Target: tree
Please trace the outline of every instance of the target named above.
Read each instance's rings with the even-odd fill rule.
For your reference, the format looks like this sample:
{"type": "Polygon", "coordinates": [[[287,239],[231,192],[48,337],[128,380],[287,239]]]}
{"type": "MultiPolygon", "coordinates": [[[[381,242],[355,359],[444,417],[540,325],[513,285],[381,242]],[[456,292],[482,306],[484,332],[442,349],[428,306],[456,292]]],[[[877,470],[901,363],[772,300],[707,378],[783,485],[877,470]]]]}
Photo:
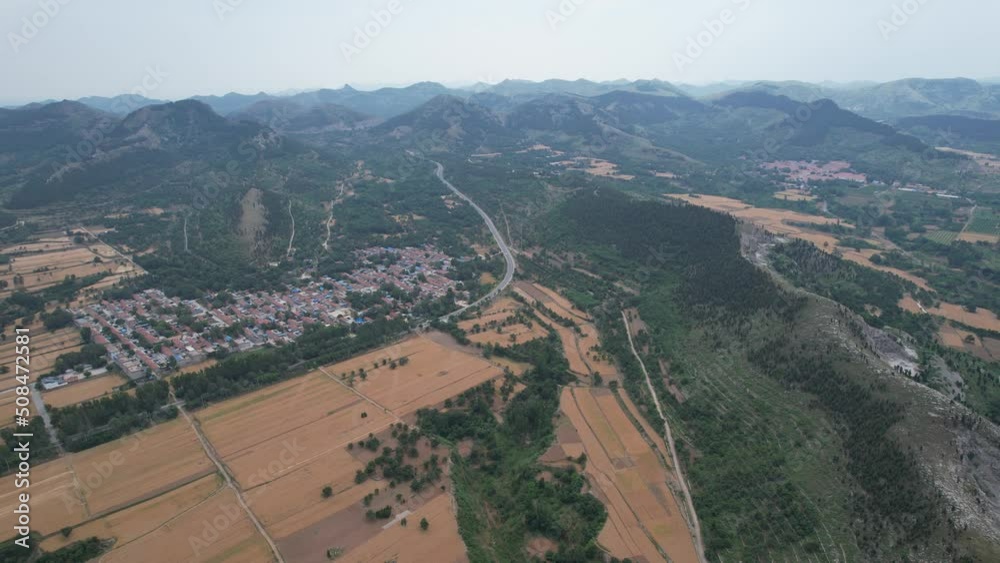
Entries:
{"type": "Polygon", "coordinates": [[[328,486],[323,487],[322,492],[322,497],[324,498],[328,498],[332,497],[333,493],[332,487],[328,485],[328,486]]]}
{"type": "Polygon", "coordinates": [[[420,522],[420,526],[421,530],[426,531],[429,527],[429,523],[426,518],[422,518],[420,522]]]}

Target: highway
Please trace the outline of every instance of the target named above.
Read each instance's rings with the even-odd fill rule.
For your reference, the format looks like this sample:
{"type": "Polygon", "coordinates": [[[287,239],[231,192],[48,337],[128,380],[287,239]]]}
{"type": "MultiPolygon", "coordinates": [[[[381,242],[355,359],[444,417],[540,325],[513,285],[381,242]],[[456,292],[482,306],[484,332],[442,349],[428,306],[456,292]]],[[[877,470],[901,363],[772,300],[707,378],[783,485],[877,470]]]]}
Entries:
{"type": "Polygon", "coordinates": [[[499,284],[486,295],[474,302],[441,318],[442,321],[446,321],[453,317],[461,314],[469,309],[490,301],[507,288],[513,280],[516,267],[516,263],[512,252],[504,240],[491,218],[472,200],[459,190],[444,177],[444,168],[442,164],[431,160],[437,166],[436,173],[439,180],[461,199],[469,204],[482,217],[504,256],[506,264],[505,274],[499,284]]]}

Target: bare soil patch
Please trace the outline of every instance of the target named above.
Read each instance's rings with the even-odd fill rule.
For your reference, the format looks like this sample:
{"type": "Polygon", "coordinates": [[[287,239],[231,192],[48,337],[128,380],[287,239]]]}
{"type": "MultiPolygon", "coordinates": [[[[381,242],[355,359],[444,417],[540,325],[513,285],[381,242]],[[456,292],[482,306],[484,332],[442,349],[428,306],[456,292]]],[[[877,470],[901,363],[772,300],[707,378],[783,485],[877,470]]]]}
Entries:
{"type": "Polygon", "coordinates": [[[450,496],[442,494],[415,510],[407,518],[409,523],[405,527],[396,522],[370,541],[346,554],[343,559],[348,562],[393,561],[400,563],[422,563],[430,561],[445,563],[462,563],[468,561],[465,547],[458,530],[456,516],[450,496]],[[424,518],[428,520],[429,525],[426,531],[420,530],[419,521],[424,518]]]}

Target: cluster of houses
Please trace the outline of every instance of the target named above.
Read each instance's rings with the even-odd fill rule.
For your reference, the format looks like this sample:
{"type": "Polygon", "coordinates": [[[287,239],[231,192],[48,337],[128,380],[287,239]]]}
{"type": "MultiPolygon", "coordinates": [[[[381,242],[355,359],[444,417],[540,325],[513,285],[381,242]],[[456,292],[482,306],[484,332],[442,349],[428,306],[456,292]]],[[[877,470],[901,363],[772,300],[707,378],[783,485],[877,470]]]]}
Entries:
{"type": "Polygon", "coordinates": [[[95,368],[89,365],[83,365],[79,371],[71,369],[59,375],[43,377],[40,381],[42,386],[45,391],[56,389],[85,379],[92,376],[96,377],[104,374],[108,371],[107,367],[95,368]]]}
{"type": "MultiPolygon", "coordinates": [[[[107,349],[109,363],[113,363],[129,378],[137,380],[159,373],[203,362],[217,352],[240,352],[266,345],[281,345],[296,340],[310,324],[332,325],[367,322],[363,316],[351,308],[349,297],[353,294],[376,294],[389,285],[412,295],[417,294],[421,299],[438,298],[455,289],[456,282],[448,277],[453,259],[431,246],[401,248],[383,247],[369,248],[356,252],[361,267],[340,278],[302,276],[298,285],[280,291],[228,292],[207,295],[201,299],[185,299],[169,296],[156,289],[145,290],[127,299],[103,300],[73,311],[77,326],[90,329],[93,341],[107,349]]],[[[383,291],[379,298],[393,317],[408,313],[407,305],[383,291]]]]}
{"type": "Polygon", "coordinates": [[[796,187],[805,188],[814,182],[833,181],[845,181],[863,184],[869,183],[866,175],[851,170],[851,163],[844,161],[833,161],[822,164],[815,161],[776,161],[763,163],[759,166],[763,169],[780,173],[791,183],[796,187]]]}

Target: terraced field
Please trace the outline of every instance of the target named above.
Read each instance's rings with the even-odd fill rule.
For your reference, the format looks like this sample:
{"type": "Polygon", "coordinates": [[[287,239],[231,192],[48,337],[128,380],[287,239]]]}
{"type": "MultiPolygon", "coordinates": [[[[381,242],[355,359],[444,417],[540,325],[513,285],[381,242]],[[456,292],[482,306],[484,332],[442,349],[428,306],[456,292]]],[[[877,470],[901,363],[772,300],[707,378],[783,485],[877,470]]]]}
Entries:
{"type": "Polygon", "coordinates": [[[969,232],[996,236],[1000,236],[1000,213],[990,208],[978,207],[966,230],[969,232]]]}
{"type": "Polygon", "coordinates": [[[959,237],[959,233],[948,231],[935,231],[924,234],[924,238],[936,242],[940,244],[949,245],[959,237]]]}
{"type": "Polygon", "coordinates": [[[665,449],[659,451],[648,442],[655,435],[647,429],[645,438],[614,393],[606,389],[565,387],[561,395],[560,408],[568,425],[560,427],[558,443],[542,458],[555,461],[584,453],[587,457],[586,473],[595,487],[595,493],[608,508],[608,519],[598,539],[599,543],[615,557],[639,559],[645,561],[672,561],[678,563],[698,563],[698,555],[680,504],[675,497],[676,478],[671,467],[666,463],[665,449]]]}

